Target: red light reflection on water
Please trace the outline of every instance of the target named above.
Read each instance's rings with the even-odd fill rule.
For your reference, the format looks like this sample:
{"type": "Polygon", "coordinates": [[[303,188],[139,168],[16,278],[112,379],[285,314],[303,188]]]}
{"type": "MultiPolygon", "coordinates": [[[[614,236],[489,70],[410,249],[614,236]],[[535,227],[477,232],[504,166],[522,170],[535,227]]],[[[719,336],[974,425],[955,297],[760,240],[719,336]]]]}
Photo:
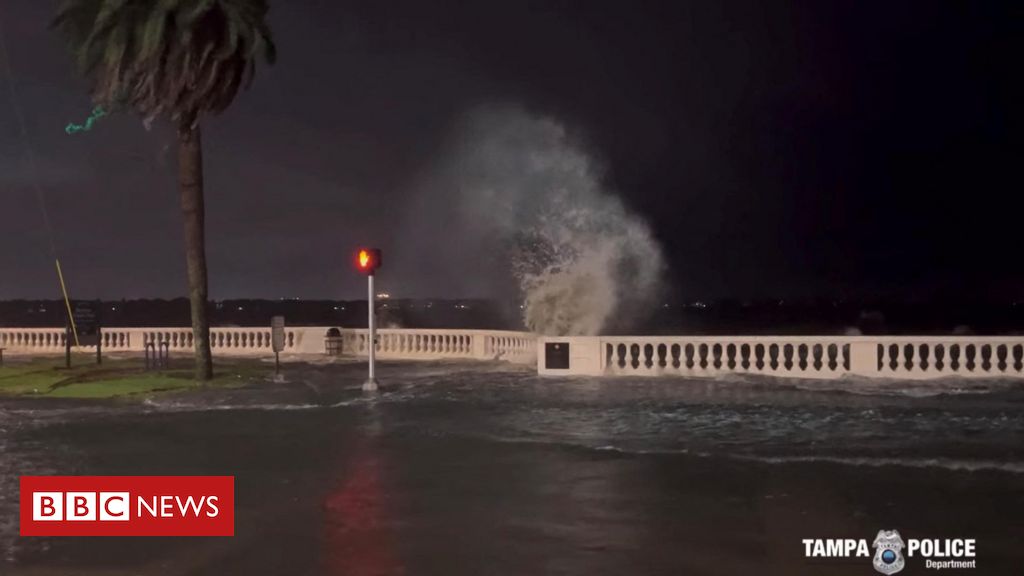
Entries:
{"type": "Polygon", "coordinates": [[[327,497],[324,503],[325,518],[324,533],[325,550],[324,558],[328,575],[365,576],[401,575],[407,573],[396,555],[386,493],[381,484],[381,462],[372,450],[363,447],[356,450],[354,459],[345,468],[347,474],[338,485],[327,497]]]}

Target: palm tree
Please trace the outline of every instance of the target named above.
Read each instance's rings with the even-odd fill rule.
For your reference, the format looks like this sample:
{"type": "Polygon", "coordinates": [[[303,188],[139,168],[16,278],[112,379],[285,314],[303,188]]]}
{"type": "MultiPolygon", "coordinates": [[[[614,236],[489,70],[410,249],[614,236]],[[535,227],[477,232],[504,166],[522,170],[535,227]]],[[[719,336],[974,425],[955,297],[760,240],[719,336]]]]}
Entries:
{"type": "Polygon", "coordinates": [[[204,234],[204,200],[200,120],[204,114],[218,114],[231,104],[242,85],[248,87],[253,78],[256,60],[262,57],[268,64],[275,60],[275,49],[266,19],[268,8],[266,0],[67,0],[60,8],[53,24],[67,38],[81,72],[91,83],[94,102],[108,109],[136,110],[147,124],[160,117],[171,121],[177,130],[179,167],[178,179],[184,223],[187,270],[198,381],[213,378],[207,311],[207,275],[204,234]]]}

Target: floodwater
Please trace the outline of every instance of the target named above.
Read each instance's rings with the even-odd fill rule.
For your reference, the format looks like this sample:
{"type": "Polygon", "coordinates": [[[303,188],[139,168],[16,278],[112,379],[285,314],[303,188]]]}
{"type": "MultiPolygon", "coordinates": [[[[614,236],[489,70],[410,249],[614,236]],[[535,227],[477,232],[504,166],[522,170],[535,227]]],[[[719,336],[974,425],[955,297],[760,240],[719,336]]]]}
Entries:
{"type": "MultiPolygon", "coordinates": [[[[761,379],[539,379],[531,369],[484,363],[387,363],[380,368],[381,394],[361,393],[364,366],[346,363],[286,365],[286,383],[262,382],[243,389],[164,395],[129,401],[69,401],[9,398],[0,403],[0,574],[169,575],[374,575],[871,574],[871,559],[806,559],[803,538],[873,538],[880,529],[898,529],[904,538],[976,538],[978,574],[1014,574],[1024,562],[1024,386],[1006,381],[948,381],[919,384],[857,381],[801,382],[761,379]],[[236,479],[236,536],[231,538],[22,538],[17,535],[17,477],[43,474],[110,475],[233,475],[236,479]]],[[[906,574],[925,573],[923,558],[908,558],[906,574]]]]}

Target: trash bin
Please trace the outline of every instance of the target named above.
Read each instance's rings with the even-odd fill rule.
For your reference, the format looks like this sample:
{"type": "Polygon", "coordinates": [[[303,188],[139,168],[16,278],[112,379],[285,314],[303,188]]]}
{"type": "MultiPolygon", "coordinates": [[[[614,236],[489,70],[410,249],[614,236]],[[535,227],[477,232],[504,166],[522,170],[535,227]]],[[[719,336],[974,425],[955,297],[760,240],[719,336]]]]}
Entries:
{"type": "Polygon", "coordinates": [[[325,338],[325,351],[327,355],[333,356],[337,356],[342,353],[343,343],[343,339],[340,330],[337,328],[330,328],[327,332],[325,338]]]}

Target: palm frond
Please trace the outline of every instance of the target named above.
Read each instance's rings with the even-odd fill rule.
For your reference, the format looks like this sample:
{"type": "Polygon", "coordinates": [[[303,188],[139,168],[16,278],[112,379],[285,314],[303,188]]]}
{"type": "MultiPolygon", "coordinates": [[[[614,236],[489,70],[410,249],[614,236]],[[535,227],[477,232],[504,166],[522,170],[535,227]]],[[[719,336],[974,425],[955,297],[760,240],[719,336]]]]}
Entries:
{"type": "Polygon", "coordinates": [[[231,104],[243,86],[248,87],[254,76],[257,60],[273,63],[276,59],[276,50],[267,21],[268,6],[266,0],[69,0],[59,8],[53,24],[67,39],[82,72],[92,83],[95,103],[110,106],[121,103],[136,110],[147,120],[160,116],[193,122],[202,113],[219,113],[231,104]]]}

